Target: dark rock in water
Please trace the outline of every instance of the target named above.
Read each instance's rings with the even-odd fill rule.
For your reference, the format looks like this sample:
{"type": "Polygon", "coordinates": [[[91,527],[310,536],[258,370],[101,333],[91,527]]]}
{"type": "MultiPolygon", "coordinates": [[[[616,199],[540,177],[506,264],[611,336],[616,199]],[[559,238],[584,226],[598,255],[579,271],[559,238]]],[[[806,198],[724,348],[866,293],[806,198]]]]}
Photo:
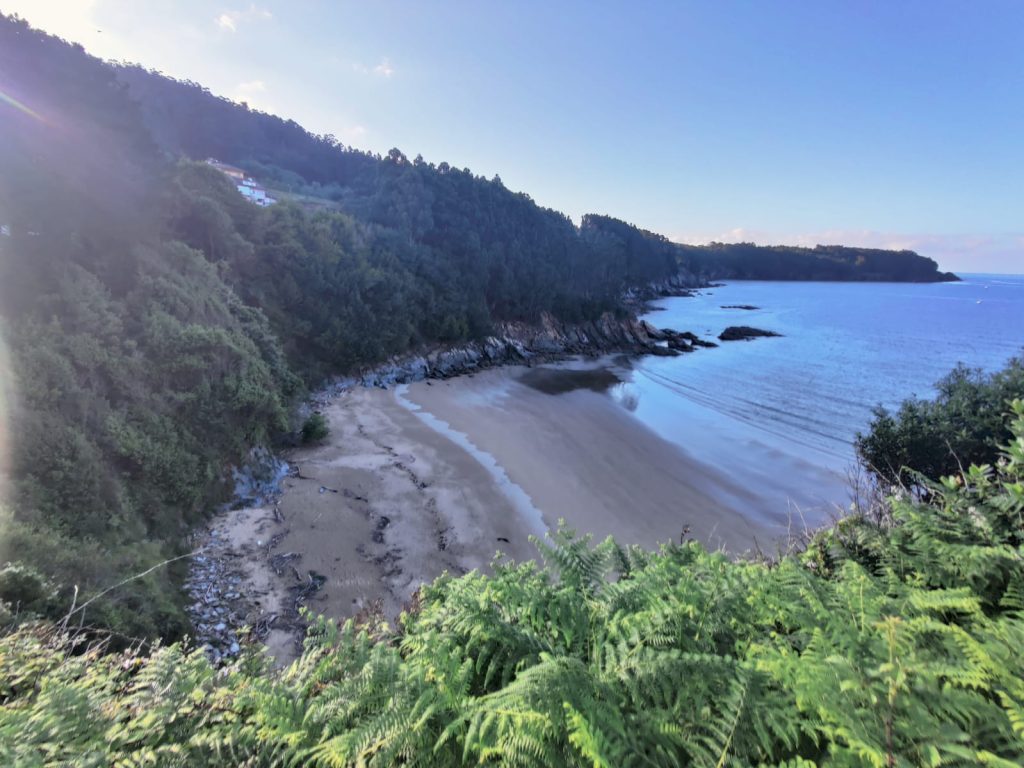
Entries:
{"type": "Polygon", "coordinates": [[[716,343],[702,339],[695,334],[689,331],[681,332],[677,332],[666,329],[664,331],[670,335],[670,345],[674,338],[677,342],[684,341],[691,346],[713,348],[718,346],[716,343]]]}
{"type": "Polygon", "coordinates": [[[688,348],[684,350],[671,346],[668,342],[666,346],[658,346],[651,349],[648,353],[655,356],[670,357],[678,356],[683,351],[693,351],[688,348]]]}
{"type": "Polygon", "coordinates": [[[734,309],[751,311],[755,310],[759,310],[761,308],[756,306],[747,304],[741,304],[739,305],[722,305],[721,308],[726,309],[734,309]]]}
{"type": "Polygon", "coordinates": [[[745,326],[730,326],[721,333],[718,338],[723,341],[748,340],[759,337],[779,337],[781,334],[771,331],[745,326]]]}
{"type": "Polygon", "coordinates": [[[605,391],[616,384],[621,383],[621,379],[611,370],[607,368],[577,370],[569,369],[536,368],[528,371],[519,379],[520,382],[546,394],[561,394],[575,390],[584,389],[600,392],[605,391]]]}

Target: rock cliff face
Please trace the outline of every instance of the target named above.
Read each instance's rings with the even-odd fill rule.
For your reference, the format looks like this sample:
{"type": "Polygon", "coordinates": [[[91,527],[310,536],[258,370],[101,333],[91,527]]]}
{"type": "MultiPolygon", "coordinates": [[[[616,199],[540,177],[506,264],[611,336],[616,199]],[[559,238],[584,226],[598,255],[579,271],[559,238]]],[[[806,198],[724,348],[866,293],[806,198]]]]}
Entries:
{"type": "Polygon", "coordinates": [[[351,386],[388,386],[431,378],[445,378],[499,365],[541,362],[578,354],[600,354],[608,352],[672,353],[658,342],[664,337],[649,324],[632,317],[621,319],[607,313],[596,321],[582,324],[565,324],[546,314],[536,324],[507,323],[497,326],[495,334],[482,339],[453,346],[425,350],[420,353],[393,358],[356,376],[337,380],[334,384],[336,388],[346,389],[351,386]]]}
{"type": "MultiPolygon", "coordinates": [[[[633,315],[622,317],[607,312],[595,321],[583,323],[565,323],[546,313],[535,323],[509,322],[497,325],[494,336],[450,346],[440,346],[396,357],[355,375],[333,379],[315,396],[314,401],[328,399],[335,394],[355,386],[387,387],[432,378],[446,378],[500,365],[537,363],[556,360],[572,355],[597,355],[616,352],[670,356],[692,351],[699,346],[718,346],[691,333],[657,328],[633,315]]],[[[633,289],[624,296],[625,306],[638,313],[649,300],[660,297],[693,295],[693,291],[704,284],[688,273],[681,273],[666,280],[633,289]]]]}
{"type": "Polygon", "coordinates": [[[326,398],[355,386],[387,387],[427,379],[446,378],[500,365],[540,363],[560,359],[570,355],[596,355],[614,352],[670,356],[692,351],[699,346],[716,346],[711,342],[703,341],[691,333],[681,333],[668,329],[659,329],[634,317],[618,318],[608,313],[595,321],[581,324],[566,324],[544,314],[538,324],[508,323],[500,325],[492,336],[458,345],[425,350],[420,353],[396,357],[353,376],[336,379],[319,392],[317,399],[326,398]]]}
{"type": "Polygon", "coordinates": [[[693,296],[695,291],[700,288],[710,287],[709,283],[705,280],[688,271],[681,271],[671,277],[634,288],[629,289],[623,296],[623,300],[626,305],[635,309],[639,309],[647,302],[655,299],[676,296],[693,296]]]}

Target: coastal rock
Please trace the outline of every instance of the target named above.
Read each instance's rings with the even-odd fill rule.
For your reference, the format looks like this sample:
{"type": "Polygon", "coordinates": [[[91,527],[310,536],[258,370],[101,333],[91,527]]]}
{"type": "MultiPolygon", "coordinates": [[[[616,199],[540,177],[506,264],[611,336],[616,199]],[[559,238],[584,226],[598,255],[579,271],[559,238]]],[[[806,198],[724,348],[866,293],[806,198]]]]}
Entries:
{"type": "MultiPolygon", "coordinates": [[[[389,388],[396,385],[431,379],[444,379],[494,366],[555,361],[573,355],[597,355],[615,352],[671,356],[694,351],[694,347],[714,347],[716,343],[703,340],[691,333],[658,328],[634,316],[621,317],[609,312],[594,320],[581,323],[566,323],[544,312],[536,323],[508,322],[497,324],[493,333],[482,340],[424,350],[415,354],[394,357],[355,376],[341,377],[326,383],[313,397],[307,408],[322,407],[333,397],[355,386],[389,388]]],[[[664,284],[665,290],[683,290],[684,278],[664,284]]]]}
{"type": "Polygon", "coordinates": [[[697,289],[711,287],[705,279],[685,270],[680,270],[677,274],[663,280],[655,281],[643,286],[632,288],[625,292],[622,298],[625,304],[634,308],[641,308],[648,302],[658,298],[675,297],[691,297],[696,295],[697,289]]]}
{"type": "Polygon", "coordinates": [[[723,341],[748,340],[760,337],[779,337],[781,334],[771,331],[745,326],[729,326],[721,333],[718,338],[723,341]]]}

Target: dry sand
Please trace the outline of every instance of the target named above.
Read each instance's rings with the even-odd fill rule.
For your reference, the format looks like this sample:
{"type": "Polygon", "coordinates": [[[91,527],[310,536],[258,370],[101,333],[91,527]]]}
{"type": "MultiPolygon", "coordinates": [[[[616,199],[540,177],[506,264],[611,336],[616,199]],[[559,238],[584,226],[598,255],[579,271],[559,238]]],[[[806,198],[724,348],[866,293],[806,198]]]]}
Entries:
{"type": "MultiPolygon", "coordinates": [[[[342,619],[378,602],[387,618],[394,618],[420,585],[447,571],[456,575],[488,567],[498,550],[519,561],[537,556],[528,536],[555,527],[560,517],[577,530],[649,547],[679,538],[683,531],[709,545],[740,552],[771,539],[772,533],[752,526],[732,507],[716,499],[744,494],[724,477],[660,438],[604,393],[581,388],[555,395],[542,391],[545,372],[512,366],[445,381],[421,382],[394,390],[354,389],[338,397],[324,411],[331,433],[324,445],[298,450],[287,457],[301,476],[287,478],[279,507],[283,521],[275,521],[272,509],[239,510],[220,523],[246,563],[246,577],[264,612],[287,612],[295,599],[291,591],[313,572],[327,580],[307,604],[312,610],[342,619]],[[279,575],[270,569],[269,555],[299,554],[279,575]],[[522,383],[527,375],[535,386],[522,383]]],[[[280,661],[289,658],[294,648],[284,621],[267,642],[280,661]]]]}

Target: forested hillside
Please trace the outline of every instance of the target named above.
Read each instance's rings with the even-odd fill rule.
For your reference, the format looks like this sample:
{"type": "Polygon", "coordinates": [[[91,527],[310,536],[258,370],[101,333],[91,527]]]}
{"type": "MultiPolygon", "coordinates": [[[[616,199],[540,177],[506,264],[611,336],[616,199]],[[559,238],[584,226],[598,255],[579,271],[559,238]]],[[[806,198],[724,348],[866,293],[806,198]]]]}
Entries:
{"type": "MultiPolygon", "coordinates": [[[[516,253],[573,250],[572,224],[559,213],[532,205],[528,196],[507,191],[497,179],[489,181],[443,162],[437,165],[418,157],[411,161],[395,148],[384,158],[343,146],[335,137],[311,135],[295,123],[255,111],[210,93],[198,83],[178,81],[140,67],[119,67],[116,75],[138,102],[156,139],[168,153],[196,158],[214,157],[237,164],[274,187],[330,200],[358,217],[394,229],[419,242],[460,255],[469,262],[490,261],[496,253],[520,261],[516,253]]],[[[938,271],[936,262],[913,252],[823,245],[812,249],[788,246],[763,247],[747,243],[682,246],[607,216],[591,215],[583,218],[581,233],[591,246],[576,256],[572,280],[618,276],[633,284],[660,278],[677,265],[686,273],[708,279],[871,281],[933,282],[957,279],[955,275],[938,271]],[[628,252],[625,264],[620,257],[624,243],[628,252]]],[[[536,287],[519,271],[492,270],[492,290],[508,283],[520,286],[527,296],[536,287]]]]}
{"type": "Polygon", "coordinates": [[[751,243],[713,243],[706,246],[682,246],[680,260],[696,273],[715,279],[898,282],[938,282],[960,280],[955,274],[939,271],[935,261],[911,251],[895,251],[834,245],[819,245],[813,248],[790,246],[758,246],[751,243]]]}

